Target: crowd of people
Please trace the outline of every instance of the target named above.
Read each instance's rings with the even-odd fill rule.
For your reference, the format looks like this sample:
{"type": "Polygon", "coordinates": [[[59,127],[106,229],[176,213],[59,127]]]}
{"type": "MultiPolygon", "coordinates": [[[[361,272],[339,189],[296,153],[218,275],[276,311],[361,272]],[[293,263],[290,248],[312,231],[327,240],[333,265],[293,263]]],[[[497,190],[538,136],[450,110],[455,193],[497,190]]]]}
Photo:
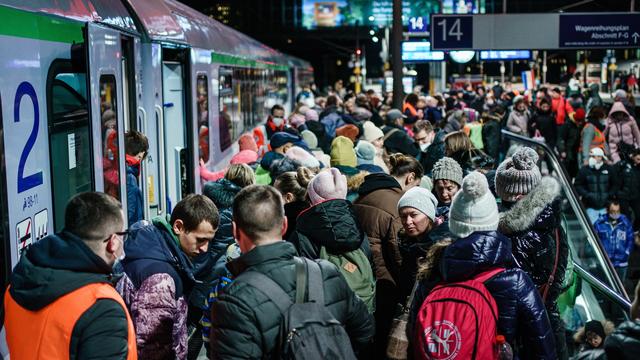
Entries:
{"type": "Polygon", "coordinates": [[[561,224],[561,185],[551,174],[553,170],[536,149],[511,144],[500,135],[502,129],[546,143],[560,157],[620,277],[625,278],[640,215],[640,196],[635,189],[640,181],[640,137],[631,98],[618,91],[609,112],[596,91],[568,95],[561,88],[543,88],[521,94],[507,86],[458,90],[435,96],[408,95],[401,110],[372,91],[356,95],[335,93],[298,105],[288,117],[283,107],[275,105],[264,125],[239,137],[239,150],[224,170],[213,172],[200,163],[203,193],[184,196],[168,216],[143,221],[137,177],[149,147],[144,135],[132,131],[126,135],[128,212],[124,213],[117,201],[104,193],[82,193],[71,200],[66,209],[64,231],[35,243],[16,265],[4,303],[7,340],[12,358],[65,357],[107,359],[196,359],[204,350],[210,359],[308,358],[382,359],[481,358],[548,359],[589,358],[632,359],[640,347],[639,286],[629,320],[614,331],[604,318],[578,324],[583,328],[569,341],[558,298],[572,285],[568,240],[561,224]]]}

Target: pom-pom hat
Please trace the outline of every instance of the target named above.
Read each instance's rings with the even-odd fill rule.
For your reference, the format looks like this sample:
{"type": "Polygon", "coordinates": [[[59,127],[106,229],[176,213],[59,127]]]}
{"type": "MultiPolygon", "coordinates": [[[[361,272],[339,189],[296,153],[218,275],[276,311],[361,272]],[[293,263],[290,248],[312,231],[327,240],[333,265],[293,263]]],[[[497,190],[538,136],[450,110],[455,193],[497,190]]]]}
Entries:
{"type": "Polygon", "coordinates": [[[477,231],[493,231],[497,230],[499,221],[499,214],[495,198],[489,190],[486,177],[481,173],[474,171],[465,177],[462,182],[462,189],[453,197],[449,215],[449,228],[451,233],[458,238],[464,238],[477,231]]]}
{"type": "Polygon", "coordinates": [[[499,197],[506,201],[515,201],[518,195],[525,195],[538,185],[542,176],[537,166],[538,156],[537,152],[531,148],[526,147],[522,147],[515,152],[512,157],[505,159],[499,166],[496,171],[495,182],[496,192],[499,197]]]}

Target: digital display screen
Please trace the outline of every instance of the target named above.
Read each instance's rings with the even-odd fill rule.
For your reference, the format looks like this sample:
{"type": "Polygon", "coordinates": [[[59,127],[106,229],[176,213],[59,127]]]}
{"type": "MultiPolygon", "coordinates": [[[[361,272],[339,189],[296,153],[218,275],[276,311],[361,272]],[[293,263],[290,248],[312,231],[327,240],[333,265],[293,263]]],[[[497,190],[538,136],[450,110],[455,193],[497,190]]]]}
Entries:
{"type": "Polygon", "coordinates": [[[480,51],[480,59],[483,60],[527,60],[531,58],[531,50],[491,50],[489,51],[480,51]]]}
{"type": "Polygon", "coordinates": [[[442,51],[431,51],[430,42],[422,41],[417,41],[413,42],[402,42],[402,60],[405,62],[414,62],[437,61],[442,61],[445,57],[445,53],[442,51]]]}

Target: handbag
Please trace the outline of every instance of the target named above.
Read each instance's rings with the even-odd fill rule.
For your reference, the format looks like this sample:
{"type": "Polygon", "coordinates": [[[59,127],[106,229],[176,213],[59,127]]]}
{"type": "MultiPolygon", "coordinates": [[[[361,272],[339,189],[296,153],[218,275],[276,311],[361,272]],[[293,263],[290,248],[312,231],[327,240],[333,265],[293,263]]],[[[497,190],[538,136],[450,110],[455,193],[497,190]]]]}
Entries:
{"type": "Polygon", "coordinates": [[[386,351],[387,358],[391,360],[406,360],[408,356],[408,352],[409,342],[406,331],[408,322],[410,307],[414,297],[418,284],[418,280],[416,280],[411,293],[405,305],[403,306],[398,306],[392,324],[386,351]]]}
{"type": "Polygon", "coordinates": [[[543,143],[545,142],[545,138],[542,136],[541,132],[537,129],[536,129],[533,136],[533,140],[539,142],[543,143]]]}

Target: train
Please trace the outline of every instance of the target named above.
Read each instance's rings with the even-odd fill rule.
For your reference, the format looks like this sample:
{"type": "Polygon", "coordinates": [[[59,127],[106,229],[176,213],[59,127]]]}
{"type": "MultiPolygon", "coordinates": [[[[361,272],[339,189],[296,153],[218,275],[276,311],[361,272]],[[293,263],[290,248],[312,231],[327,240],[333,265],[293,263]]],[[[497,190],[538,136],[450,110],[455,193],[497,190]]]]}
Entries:
{"type": "Polygon", "coordinates": [[[0,0],[0,98],[0,221],[1,227],[0,276],[5,286],[12,269],[30,245],[64,227],[64,210],[69,199],[80,192],[98,191],[110,194],[127,206],[124,134],[130,130],[140,131],[149,138],[150,148],[141,170],[140,185],[144,200],[145,219],[169,214],[172,208],[185,194],[202,192],[198,163],[202,160],[210,171],[223,169],[237,150],[237,138],[264,123],[272,106],[276,104],[292,109],[296,93],[313,81],[313,69],[309,62],[279,52],[175,0],[44,0],[40,1],[0,0]]]}

